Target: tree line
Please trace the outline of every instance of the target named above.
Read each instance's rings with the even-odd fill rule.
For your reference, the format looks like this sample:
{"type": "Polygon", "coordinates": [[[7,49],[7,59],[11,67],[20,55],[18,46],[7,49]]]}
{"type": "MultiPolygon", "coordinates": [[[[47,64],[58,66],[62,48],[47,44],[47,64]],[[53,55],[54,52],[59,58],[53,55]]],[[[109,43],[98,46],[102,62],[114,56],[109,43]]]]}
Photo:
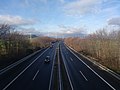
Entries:
{"type": "Polygon", "coordinates": [[[77,38],[66,38],[65,40],[66,44],[70,46],[79,52],[87,56],[95,58],[94,60],[95,60],[100,63],[120,73],[120,30],[114,31],[114,30],[110,32],[106,31],[106,29],[102,29],[102,30],[97,31],[94,33],[87,36],[83,38],[75,37],[77,38]]]}
{"type": "Polygon", "coordinates": [[[38,37],[30,39],[29,35],[25,35],[21,33],[17,32],[16,27],[11,25],[5,24],[0,24],[0,67],[4,65],[3,64],[18,60],[21,58],[22,58],[27,55],[35,51],[44,47],[45,47],[49,46],[51,41],[53,40],[53,38],[45,37],[38,37]]]}

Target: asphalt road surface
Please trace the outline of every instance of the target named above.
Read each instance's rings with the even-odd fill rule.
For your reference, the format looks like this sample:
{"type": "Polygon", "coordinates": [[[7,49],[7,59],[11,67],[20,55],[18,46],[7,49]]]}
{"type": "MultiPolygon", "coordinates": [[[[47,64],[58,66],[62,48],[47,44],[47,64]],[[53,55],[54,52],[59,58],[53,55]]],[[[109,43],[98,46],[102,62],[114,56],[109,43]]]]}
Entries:
{"type": "Polygon", "coordinates": [[[9,70],[1,75],[0,76],[0,90],[49,90],[50,77],[51,75],[52,64],[55,58],[56,46],[58,45],[54,44],[53,48],[48,48],[45,50],[38,53],[38,54],[31,58],[23,62],[10,70],[9,70]],[[50,56],[50,63],[45,63],[44,61],[46,57],[46,56],[50,56]]]}
{"type": "Polygon", "coordinates": [[[61,43],[61,52],[63,55],[64,60],[66,64],[72,84],[73,90],[120,90],[120,81],[108,73],[103,70],[100,69],[94,65],[92,63],[81,56],[79,54],[79,56],[72,50],[66,46],[65,45],[64,43],[61,43]]]}
{"type": "MultiPolygon", "coordinates": [[[[54,81],[52,77],[53,77],[53,69],[55,60],[57,60],[56,57],[56,47],[58,50],[58,42],[54,44],[52,48],[48,48],[44,50],[40,51],[35,55],[26,60],[7,71],[1,74],[0,75],[0,90],[54,90],[54,88],[51,88],[51,84],[52,85],[54,81]],[[44,61],[46,57],[46,56],[50,56],[50,63],[45,63],[44,61]]],[[[59,50],[61,55],[60,55],[62,59],[60,59],[59,60],[59,62],[61,62],[60,60],[61,60],[62,60],[65,67],[66,74],[65,74],[68,79],[69,85],[70,83],[71,90],[120,90],[120,81],[105,71],[98,68],[89,61],[84,58],[83,57],[78,55],[72,50],[66,46],[63,42],[59,42],[59,50]]],[[[59,79],[61,79],[62,70],[57,70],[60,72],[59,75],[59,79]]],[[[59,80],[57,80],[64,83],[66,81],[59,80]]],[[[61,90],[65,89],[63,88],[61,88],[61,90]]]]}

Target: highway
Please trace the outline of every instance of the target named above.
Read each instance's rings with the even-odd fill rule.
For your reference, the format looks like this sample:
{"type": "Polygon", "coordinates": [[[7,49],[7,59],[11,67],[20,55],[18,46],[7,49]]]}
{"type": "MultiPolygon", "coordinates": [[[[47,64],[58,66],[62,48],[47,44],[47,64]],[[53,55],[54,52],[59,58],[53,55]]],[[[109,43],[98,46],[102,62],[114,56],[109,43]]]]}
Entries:
{"type": "Polygon", "coordinates": [[[23,62],[19,65],[18,65],[10,70],[9,70],[3,74],[1,75],[0,76],[0,90],[49,90],[50,77],[51,75],[52,64],[55,59],[56,47],[56,43],[51,50],[51,48],[47,48],[47,49],[38,53],[38,54],[31,58],[23,62]],[[51,60],[49,64],[44,62],[44,61],[46,57],[46,56],[50,56],[50,60],[51,60]]]}
{"type": "Polygon", "coordinates": [[[66,46],[63,42],[59,42],[59,47],[57,41],[53,46],[52,48],[47,48],[38,52],[37,54],[29,58],[17,65],[16,65],[8,70],[7,69],[4,73],[0,72],[0,90],[120,90],[120,80],[119,80],[111,75],[105,71],[100,69],[96,66],[92,64],[89,60],[87,60],[83,57],[74,52],[73,50],[66,46]],[[54,89],[55,80],[54,79],[55,75],[55,71],[57,71],[58,78],[57,82],[58,80],[59,84],[58,86],[60,88],[54,89]],[[50,63],[45,63],[44,61],[46,57],[46,56],[50,56],[50,63]],[[57,67],[58,64],[58,70],[57,70],[53,70],[57,67]],[[58,54],[57,56],[56,58],[56,54],[58,54]],[[58,59],[58,63],[57,61],[58,59]]]}
{"type": "Polygon", "coordinates": [[[94,65],[88,60],[87,60],[81,56],[76,54],[74,51],[69,48],[63,43],[61,43],[61,51],[63,58],[64,62],[65,61],[67,67],[68,73],[69,71],[69,76],[71,80],[72,85],[70,86],[74,89],[72,90],[120,90],[120,80],[117,79],[108,73],[103,70],[102,70],[98,68],[96,68],[98,67],[94,65]]]}

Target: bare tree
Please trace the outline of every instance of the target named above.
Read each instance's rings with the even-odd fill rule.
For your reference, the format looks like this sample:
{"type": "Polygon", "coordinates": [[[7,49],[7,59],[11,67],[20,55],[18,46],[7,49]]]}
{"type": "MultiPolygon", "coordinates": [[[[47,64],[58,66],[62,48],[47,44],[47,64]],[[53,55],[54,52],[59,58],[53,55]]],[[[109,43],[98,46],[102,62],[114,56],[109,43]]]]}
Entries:
{"type": "Polygon", "coordinates": [[[94,33],[89,35],[84,38],[66,38],[65,40],[66,44],[72,47],[76,50],[86,55],[88,55],[97,59],[94,60],[96,60],[102,64],[106,66],[115,70],[120,71],[120,33],[119,29],[118,31],[115,31],[107,32],[106,29],[103,29],[99,30],[94,33]]]}

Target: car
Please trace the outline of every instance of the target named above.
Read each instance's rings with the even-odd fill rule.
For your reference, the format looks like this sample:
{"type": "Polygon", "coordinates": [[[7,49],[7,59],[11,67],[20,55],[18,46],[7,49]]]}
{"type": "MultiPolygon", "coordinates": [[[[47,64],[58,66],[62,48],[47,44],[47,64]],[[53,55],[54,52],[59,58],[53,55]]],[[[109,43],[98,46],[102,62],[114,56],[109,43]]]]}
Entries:
{"type": "Polygon", "coordinates": [[[55,44],[51,43],[50,47],[51,49],[54,45],[55,44]]]}
{"type": "Polygon", "coordinates": [[[46,57],[44,61],[45,63],[49,63],[50,61],[50,56],[46,56],[46,57]]]}
{"type": "Polygon", "coordinates": [[[51,44],[50,48],[54,47],[52,46],[51,44]]]}

